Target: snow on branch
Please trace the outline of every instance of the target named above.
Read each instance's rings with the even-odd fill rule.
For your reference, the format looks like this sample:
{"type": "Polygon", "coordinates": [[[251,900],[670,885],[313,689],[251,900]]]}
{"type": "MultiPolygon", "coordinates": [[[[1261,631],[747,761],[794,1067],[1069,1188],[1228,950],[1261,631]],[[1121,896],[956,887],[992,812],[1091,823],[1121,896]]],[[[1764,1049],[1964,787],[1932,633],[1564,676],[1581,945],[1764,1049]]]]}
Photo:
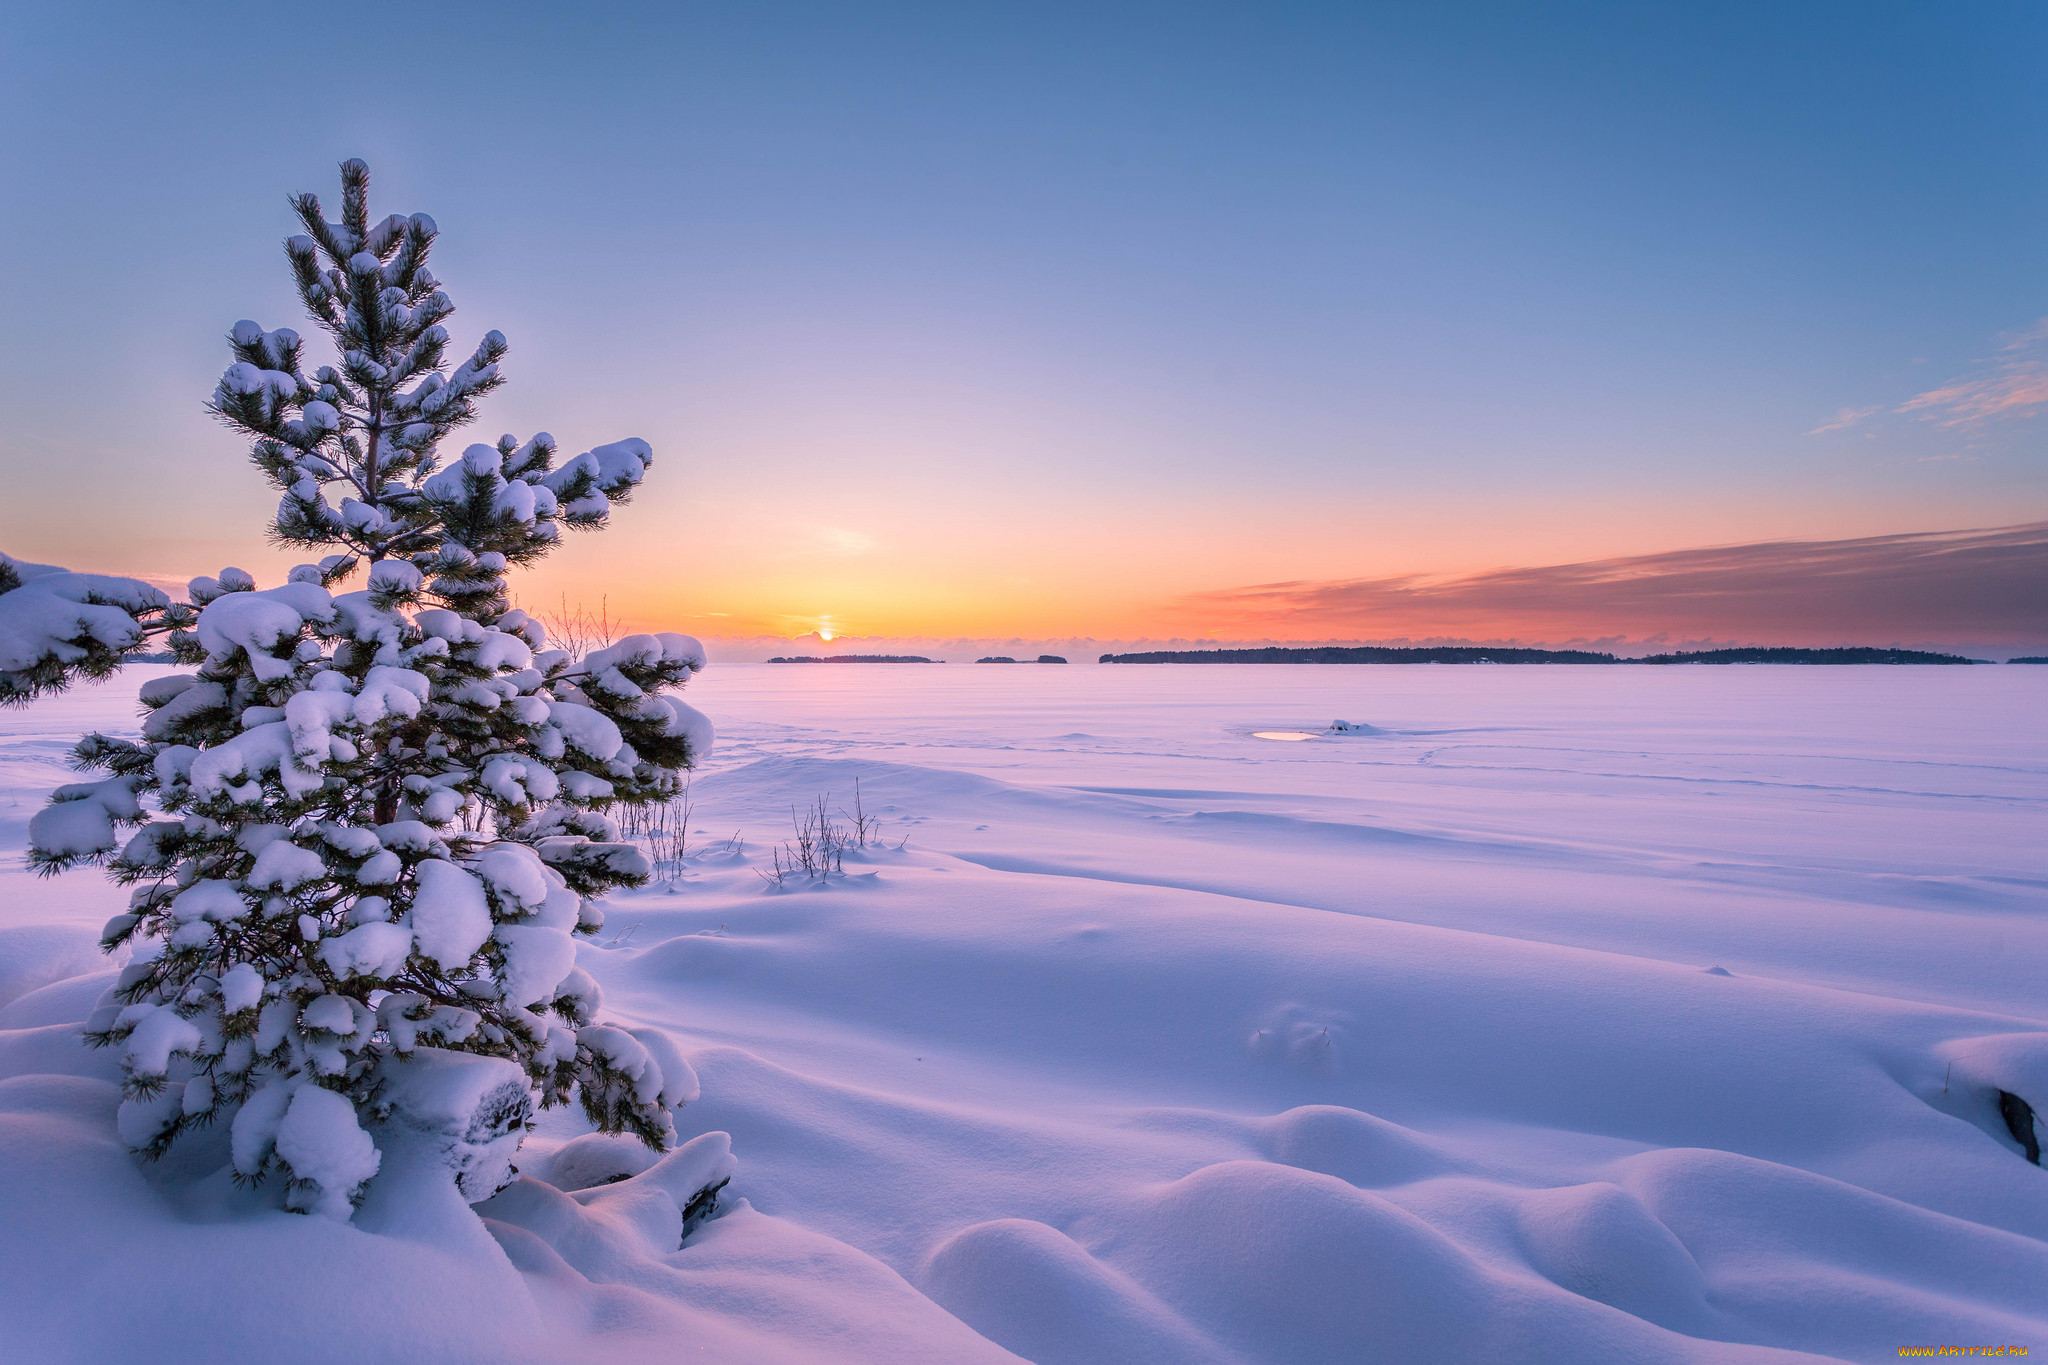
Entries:
{"type": "Polygon", "coordinates": [[[144,643],[146,626],[161,621],[172,605],[166,593],[139,580],[105,575],[74,573],[54,566],[26,563],[0,553],[0,703],[20,704],[44,693],[60,691],[77,680],[105,678],[144,643]]]}

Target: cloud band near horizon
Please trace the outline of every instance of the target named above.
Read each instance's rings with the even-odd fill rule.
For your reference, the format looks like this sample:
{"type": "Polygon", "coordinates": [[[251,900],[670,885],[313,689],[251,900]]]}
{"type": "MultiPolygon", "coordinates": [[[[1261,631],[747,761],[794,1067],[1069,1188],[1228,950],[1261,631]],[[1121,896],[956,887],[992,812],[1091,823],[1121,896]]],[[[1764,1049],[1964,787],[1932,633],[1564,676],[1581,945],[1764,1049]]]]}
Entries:
{"type": "Polygon", "coordinates": [[[1169,610],[1206,633],[1383,637],[1453,636],[1531,640],[1684,637],[1785,645],[1884,644],[1900,641],[2027,645],[2048,643],[2048,521],[2008,527],[1823,541],[1777,541],[1537,567],[1497,569],[1447,580],[1405,576],[1370,579],[1283,582],[1201,592],[1178,598],[1169,610]]]}

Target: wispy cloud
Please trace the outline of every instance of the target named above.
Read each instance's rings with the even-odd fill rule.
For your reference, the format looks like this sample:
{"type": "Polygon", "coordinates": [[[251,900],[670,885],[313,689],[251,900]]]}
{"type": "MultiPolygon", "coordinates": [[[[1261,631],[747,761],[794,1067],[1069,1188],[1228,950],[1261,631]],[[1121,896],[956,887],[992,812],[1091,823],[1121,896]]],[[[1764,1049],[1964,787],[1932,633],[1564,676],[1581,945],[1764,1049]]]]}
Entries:
{"type": "Polygon", "coordinates": [[[2042,355],[2043,343],[2048,341],[2048,318],[2031,327],[2002,336],[1999,353],[1980,362],[1979,371],[1913,397],[1897,407],[1897,412],[1918,414],[1951,427],[1967,426],[2000,417],[2025,415],[2048,402],[2048,356],[2042,355]]]}
{"type": "Polygon", "coordinates": [[[1972,371],[1900,402],[1840,408],[1833,417],[1806,432],[1812,437],[1845,430],[1885,415],[1908,415],[1952,428],[1975,428],[1997,419],[2028,416],[2048,402],[2048,318],[2033,325],[1999,335],[1996,352],[1975,361],[1972,371]]]}
{"type": "Polygon", "coordinates": [[[1205,629],[1262,630],[1289,636],[1414,637],[1444,635],[1545,640],[1654,635],[1707,636],[1781,644],[1888,643],[1899,640],[2031,644],[2048,641],[2048,522],[2006,528],[1874,537],[1850,540],[1770,542],[1540,567],[1503,569],[1442,581],[1415,576],[1269,584],[1201,593],[1180,599],[1171,610],[1205,629]]]}
{"type": "Polygon", "coordinates": [[[1956,382],[1921,394],[1898,406],[1899,413],[1923,412],[1950,427],[1961,426],[2004,415],[2023,415],[2048,402],[2048,361],[2006,363],[1997,373],[1956,382]]]}
{"type": "Polygon", "coordinates": [[[2030,326],[2003,334],[2000,339],[2002,351],[2020,351],[2039,342],[2048,341],[2048,318],[2043,318],[2030,326]]]}
{"type": "Polygon", "coordinates": [[[1810,430],[1807,435],[1817,435],[1850,427],[1876,414],[1885,410],[1885,406],[1881,404],[1862,408],[1841,408],[1833,419],[1810,430]]]}

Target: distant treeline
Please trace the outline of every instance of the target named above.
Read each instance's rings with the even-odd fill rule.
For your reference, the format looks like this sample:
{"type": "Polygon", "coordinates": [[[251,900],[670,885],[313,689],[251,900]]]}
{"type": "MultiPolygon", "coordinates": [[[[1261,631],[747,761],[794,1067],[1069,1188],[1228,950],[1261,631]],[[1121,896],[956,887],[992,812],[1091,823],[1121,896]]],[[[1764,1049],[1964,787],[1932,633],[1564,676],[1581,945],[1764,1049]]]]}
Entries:
{"type": "Polygon", "coordinates": [[[1747,663],[1842,665],[1854,664],[1967,665],[1981,662],[1961,656],[1924,651],[1867,647],[1846,647],[1823,649],[1787,648],[1736,648],[1706,651],[1692,651],[1652,656],[1631,662],[1650,664],[1724,664],[1747,663]]]}
{"type": "Polygon", "coordinates": [[[1960,656],[1923,651],[1858,647],[1814,649],[1792,648],[1738,648],[1672,653],[1631,660],[1604,652],[1518,648],[1448,647],[1401,648],[1372,646],[1348,647],[1290,647],[1107,654],[1100,656],[1099,663],[1402,664],[1725,664],[1748,663],[1795,664],[1923,664],[1964,665],[1980,662],[1960,656]]]}
{"type": "Polygon", "coordinates": [[[1452,664],[1495,663],[1510,664],[1566,663],[1577,664],[1611,664],[1619,661],[1611,654],[1572,650],[1548,650],[1524,648],[1431,647],[1408,648],[1365,646],[1357,647],[1278,647],[1109,654],[1100,655],[1100,663],[1373,664],[1441,663],[1452,664]]]}
{"type": "MultiPolygon", "coordinates": [[[[1014,664],[1021,661],[1011,656],[988,656],[975,660],[978,664],[1014,664]]],[[[1037,657],[1036,662],[1040,664],[1065,664],[1069,661],[1061,656],[1043,654],[1037,657]]]]}
{"type": "Polygon", "coordinates": [[[848,654],[850,655],[826,656],[778,657],[770,658],[765,662],[778,664],[857,663],[887,663],[930,664],[937,661],[921,656],[848,654]]]}

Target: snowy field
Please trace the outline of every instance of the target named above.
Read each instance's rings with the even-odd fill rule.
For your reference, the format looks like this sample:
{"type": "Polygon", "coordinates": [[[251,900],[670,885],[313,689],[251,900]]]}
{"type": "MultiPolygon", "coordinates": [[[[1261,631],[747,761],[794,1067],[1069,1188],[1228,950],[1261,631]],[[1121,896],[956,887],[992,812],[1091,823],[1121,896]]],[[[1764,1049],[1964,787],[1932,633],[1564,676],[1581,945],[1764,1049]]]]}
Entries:
{"type": "Polygon", "coordinates": [[[671,1247],[631,1159],[554,1112],[521,1153],[526,1179],[469,1215],[447,1189],[380,1179],[353,1226],[265,1210],[226,1181],[219,1143],[140,1171],[115,1141],[113,1063],[74,1038],[108,975],[93,938],[123,897],[89,871],[37,882],[20,871],[26,824],[79,730],[133,727],[137,674],[0,718],[0,1354],[9,1361],[832,1361],[1243,1362],[1895,1360],[1904,1346],[2048,1346],[2048,1172],[2028,1164],[1997,1112],[1998,1089],[2048,1102],[2048,668],[718,667],[688,694],[720,727],[719,751],[695,779],[690,857],[650,890],[612,899],[603,940],[581,950],[613,1017],[670,1031],[703,1079],[682,1135],[729,1133],[737,1167],[721,1215],[671,1247]],[[853,806],[855,782],[884,839],[824,881],[763,882],[794,805],[853,806]]]}

